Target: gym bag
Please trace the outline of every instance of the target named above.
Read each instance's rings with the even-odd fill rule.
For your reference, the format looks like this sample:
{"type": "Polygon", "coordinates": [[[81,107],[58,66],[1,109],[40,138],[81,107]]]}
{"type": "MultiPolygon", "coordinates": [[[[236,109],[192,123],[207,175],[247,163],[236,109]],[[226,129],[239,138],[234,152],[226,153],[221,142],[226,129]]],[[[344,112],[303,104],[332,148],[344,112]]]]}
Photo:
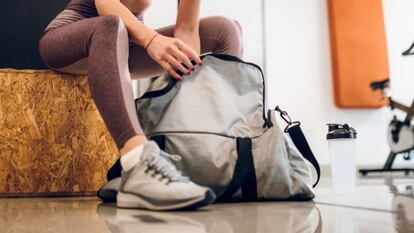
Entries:
{"type": "Polygon", "coordinates": [[[313,164],[318,174],[317,183],[320,175],[319,166],[300,128],[300,122],[292,122],[286,112],[276,108],[288,125],[285,130],[281,129],[273,110],[267,111],[265,101],[265,79],[261,70],[257,65],[245,62],[236,57],[219,54],[202,55],[203,66],[199,67],[182,81],[178,82],[166,74],[154,79],[146,93],[136,100],[137,113],[144,131],[148,137],[157,142],[160,148],[168,153],[180,155],[181,159],[174,162],[178,169],[196,183],[210,188],[216,193],[219,201],[226,201],[234,198],[245,201],[268,200],[309,200],[314,197],[312,172],[305,159],[313,164]]]}

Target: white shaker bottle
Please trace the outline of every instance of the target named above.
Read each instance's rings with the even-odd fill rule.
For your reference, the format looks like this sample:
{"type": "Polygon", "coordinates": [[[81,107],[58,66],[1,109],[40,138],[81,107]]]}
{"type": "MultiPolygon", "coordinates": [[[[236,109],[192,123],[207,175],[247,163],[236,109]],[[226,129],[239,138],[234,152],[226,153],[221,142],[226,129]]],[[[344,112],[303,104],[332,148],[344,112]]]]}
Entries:
{"type": "Polygon", "coordinates": [[[350,193],[355,192],[356,186],[356,142],[357,134],[356,130],[351,127],[347,124],[342,125],[340,124],[328,124],[329,130],[327,137],[329,149],[331,169],[331,173],[333,186],[335,192],[340,193],[350,193]]]}

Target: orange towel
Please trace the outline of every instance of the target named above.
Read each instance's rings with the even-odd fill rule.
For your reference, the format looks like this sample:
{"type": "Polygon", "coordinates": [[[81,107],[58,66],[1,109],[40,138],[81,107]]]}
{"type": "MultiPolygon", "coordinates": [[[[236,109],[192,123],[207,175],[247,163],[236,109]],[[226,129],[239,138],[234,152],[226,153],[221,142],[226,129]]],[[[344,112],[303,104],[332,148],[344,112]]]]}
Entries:
{"type": "Polygon", "coordinates": [[[382,4],[382,0],[328,0],[332,62],[333,70],[333,77],[335,102],[338,107],[347,108],[377,108],[385,105],[387,101],[381,98],[380,92],[373,92],[369,86],[371,82],[376,81],[383,80],[389,77],[386,39],[382,4]]]}

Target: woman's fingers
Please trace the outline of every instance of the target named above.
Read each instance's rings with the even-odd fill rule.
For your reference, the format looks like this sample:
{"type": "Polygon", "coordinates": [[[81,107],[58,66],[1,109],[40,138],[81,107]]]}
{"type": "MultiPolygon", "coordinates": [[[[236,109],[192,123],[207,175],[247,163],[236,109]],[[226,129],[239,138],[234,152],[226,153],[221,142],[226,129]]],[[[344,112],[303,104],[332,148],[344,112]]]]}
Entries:
{"type": "Polygon", "coordinates": [[[190,60],[188,56],[187,56],[177,48],[172,51],[173,54],[172,55],[182,62],[189,70],[193,71],[194,69],[194,67],[190,60]]]}
{"type": "Polygon", "coordinates": [[[184,74],[188,75],[190,74],[189,70],[182,65],[180,61],[179,61],[174,57],[170,55],[166,55],[165,60],[174,67],[181,71],[184,74]]]}
{"type": "Polygon", "coordinates": [[[190,47],[180,40],[179,39],[167,37],[160,35],[155,38],[151,44],[147,48],[147,53],[167,72],[174,78],[178,80],[183,80],[183,76],[178,73],[188,74],[192,71],[194,71],[194,67],[193,62],[194,62],[200,65],[203,63],[197,53],[190,47]]]}
{"type": "Polygon", "coordinates": [[[200,58],[196,52],[184,43],[182,41],[178,40],[177,44],[180,50],[184,52],[188,57],[199,65],[203,64],[200,58]]]}
{"type": "Polygon", "coordinates": [[[163,69],[169,73],[172,77],[180,81],[184,80],[183,79],[180,75],[176,73],[170,64],[166,61],[161,61],[159,64],[161,65],[163,69]]]}

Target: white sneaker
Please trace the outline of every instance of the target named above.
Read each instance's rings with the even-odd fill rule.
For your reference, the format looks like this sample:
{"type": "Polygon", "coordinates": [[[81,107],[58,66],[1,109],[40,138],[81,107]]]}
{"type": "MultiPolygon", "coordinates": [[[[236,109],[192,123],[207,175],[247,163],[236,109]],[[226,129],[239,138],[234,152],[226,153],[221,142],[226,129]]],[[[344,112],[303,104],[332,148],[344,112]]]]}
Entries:
{"type": "Polygon", "coordinates": [[[121,177],[117,177],[109,181],[101,187],[97,193],[97,196],[104,202],[116,202],[116,200],[117,194],[120,189],[121,185],[121,177]]]}
{"type": "Polygon", "coordinates": [[[155,142],[150,141],[145,145],[139,161],[131,170],[122,173],[120,190],[117,195],[117,206],[127,208],[141,208],[153,210],[193,209],[201,207],[212,203],[215,199],[214,193],[208,188],[200,186],[192,182],[178,171],[172,162],[168,161],[164,156],[171,156],[161,151],[155,142]]]}

